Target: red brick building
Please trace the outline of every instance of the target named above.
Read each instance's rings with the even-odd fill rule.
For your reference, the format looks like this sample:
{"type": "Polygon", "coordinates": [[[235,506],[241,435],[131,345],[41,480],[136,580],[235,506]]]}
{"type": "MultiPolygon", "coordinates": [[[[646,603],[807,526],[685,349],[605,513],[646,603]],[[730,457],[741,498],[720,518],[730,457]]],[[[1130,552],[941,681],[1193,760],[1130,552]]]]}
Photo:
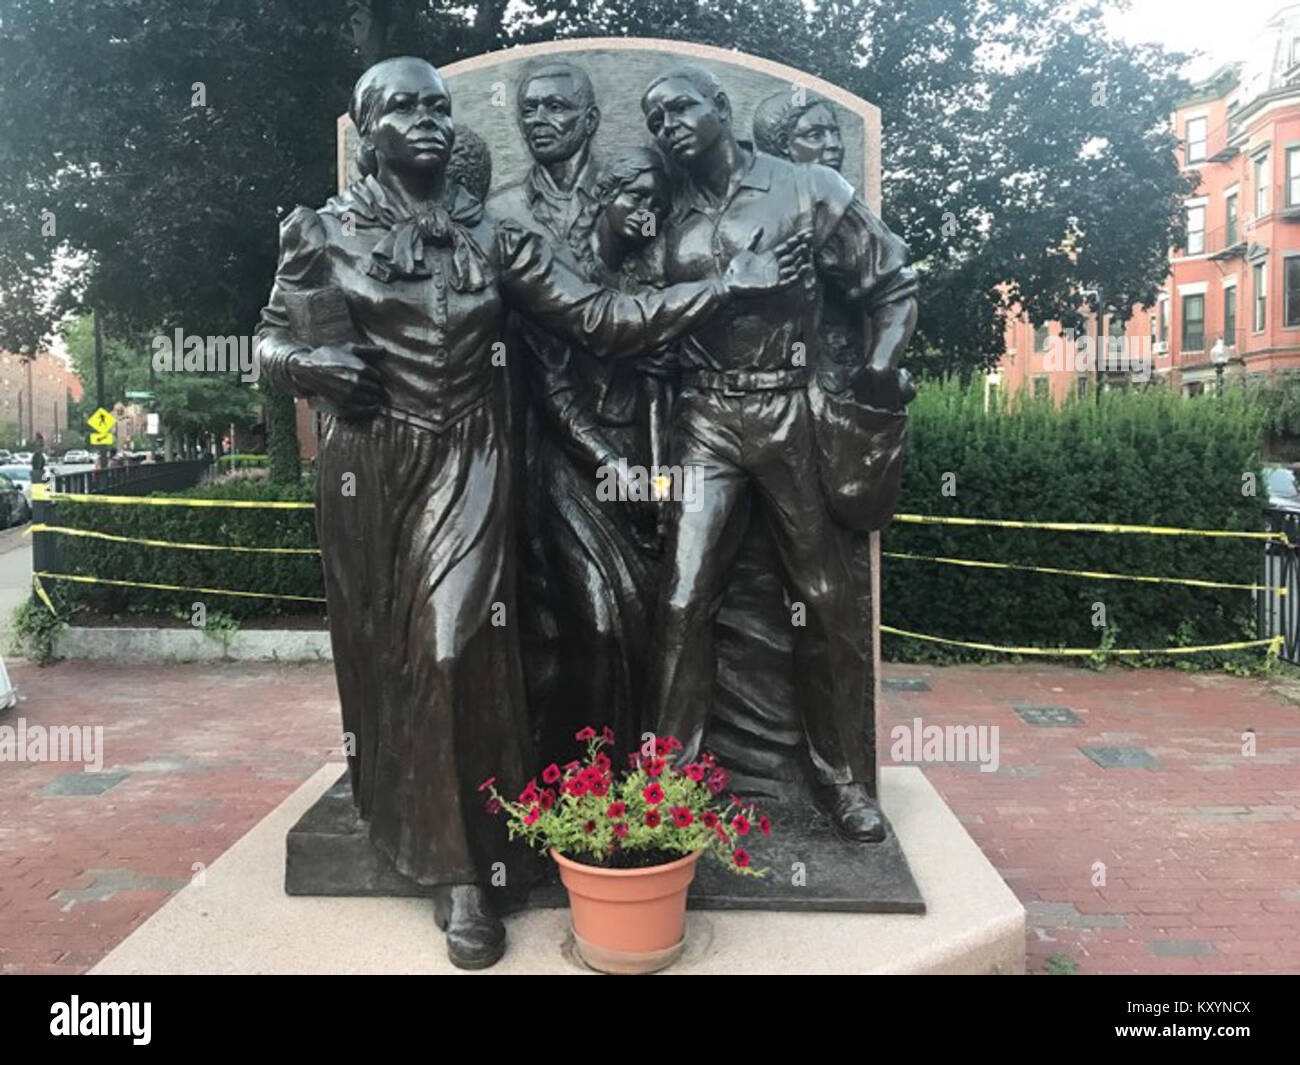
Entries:
{"type": "MultiPolygon", "coordinates": [[[[1170,272],[1158,301],[1152,308],[1134,308],[1129,322],[1103,321],[1109,335],[1126,337],[1131,352],[1149,346],[1154,377],[1190,395],[1214,386],[1216,344],[1226,378],[1300,369],[1300,6],[1284,7],[1266,23],[1246,60],[1223,67],[1181,101],[1171,119],[1180,139],[1179,164],[1199,177],[1198,187],[1185,204],[1188,232],[1184,247],[1170,250],[1170,272]]],[[[1059,331],[1055,322],[1040,327],[1022,320],[1007,325],[1007,351],[989,385],[1015,391],[1023,387],[1061,397],[1071,390],[1087,391],[1096,386],[1083,373],[1049,366],[1042,353],[1046,337],[1059,331]]],[[[1096,336],[1096,322],[1089,322],[1089,335],[1096,336]]]]}
{"type": "Polygon", "coordinates": [[[40,433],[48,448],[59,444],[68,428],[69,400],[80,400],[82,393],[81,383],[60,358],[45,352],[31,358],[0,350],[0,434],[9,444],[30,445],[40,433]]]}

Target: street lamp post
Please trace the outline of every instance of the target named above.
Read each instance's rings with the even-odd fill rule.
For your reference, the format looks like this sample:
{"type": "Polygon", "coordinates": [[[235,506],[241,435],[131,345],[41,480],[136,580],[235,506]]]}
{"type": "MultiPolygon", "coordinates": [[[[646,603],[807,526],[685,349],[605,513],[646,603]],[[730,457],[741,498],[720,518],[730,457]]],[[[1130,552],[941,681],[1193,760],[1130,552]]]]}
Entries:
{"type": "Polygon", "coordinates": [[[1224,374],[1229,360],[1226,346],[1221,335],[1211,349],[1210,358],[1216,374],[1216,392],[1221,403],[1222,398],[1224,374]]]}

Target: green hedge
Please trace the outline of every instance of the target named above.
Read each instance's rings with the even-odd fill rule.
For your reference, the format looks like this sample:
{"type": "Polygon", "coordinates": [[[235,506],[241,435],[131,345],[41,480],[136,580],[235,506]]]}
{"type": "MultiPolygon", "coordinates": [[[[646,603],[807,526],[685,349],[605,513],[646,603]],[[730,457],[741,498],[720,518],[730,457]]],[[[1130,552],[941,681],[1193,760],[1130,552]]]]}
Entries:
{"type": "MultiPolygon", "coordinates": [[[[1266,493],[1257,460],[1263,414],[1238,391],[1187,400],[1157,389],[1103,395],[1101,404],[1072,400],[1062,408],[1021,396],[986,413],[982,389],[939,383],[925,386],[914,405],[899,511],[984,518],[1260,530],[1266,493]],[[1244,473],[1255,474],[1257,495],[1242,494],[1244,473]],[[955,474],[955,494],[944,494],[945,474],[955,474]]],[[[1248,592],[1111,581],[886,559],[883,568],[882,620],[899,628],[966,641],[1049,647],[1159,647],[1230,642],[1255,638],[1255,602],[1248,592]],[[1104,603],[1108,630],[1093,626],[1094,604],[1104,603]]],[[[883,537],[884,550],[1055,567],[1250,583],[1259,579],[1262,546],[1259,541],[894,524],[883,537]]],[[[281,556],[159,548],[65,536],[59,538],[66,571],[129,580],[313,596],[324,595],[318,556],[281,556]]],[[[152,507],[70,502],[58,508],[57,523],[135,537],[255,546],[315,547],[314,511],[152,507]]],[[[90,607],[106,613],[187,611],[196,599],[237,618],[274,613],[321,613],[323,606],[300,602],[58,583],[57,592],[69,608],[90,607]]],[[[204,498],[312,500],[313,484],[307,475],[296,486],[246,481],[197,487],[179,495],[204,498]]],[[[1007,660],[1003,656],[889,636],[884,639],[885,656],[897,660],[1007,660]]],[[[1258,663],[1257,651],[1217,657],[1258,663]]]]}
{"type": "MultiPolygon", "coordinates": [[[[1263,412],[1239,391],[1187,400],[1160,389],[1103,393],[1102,402],[1072,399],[1061,408],[1020,395],[985,412],[983,391],[949,382],[926,385],[914,403],[900,512],[1017,520],[1127,524],[1261,531],[1267,492],[1258,466],[1263,412]],[[1243,474],[1254,473],[1256,494],[1243,494],[1243,474]],[[945,474],[955,474],[955,494],[944,494],[945,474]]],[[[1105,634],[1093,625],[1094,603],[1104,603],[1110,646],[1151,648],[1255,639],[1255,608],[1252,593],[964,567],[886,558],[882,565],[882,620],[900,629],[969,641],[1022,646],[1099,647],[1105,634]]],[[[1074,569],[1252,583],[1259,580],[1262,549],[1260,541],[895,524],[883,535],[883,550],[1074,569]]],[[[886,635],[883,652],[895,660],[1007,660],[996,655],[886,635]]],[[[1259,654],[1247,651],[1236,658],[1259,660],[1259,654]]]]}
{"type": "MultiPolygon", "coordinates": [[[[62,572],[133,581],[323,597],[319,555],[278,555],[156,547],[59,534],[62,572]]],[[[174,507],[68,502],[57,505],[54,524],[146,539],[266,547],[316,547],[315,511],[311,509],[256,509],[213,507],[174,507]]],[[[69,613],[84,607],[107,614],[189,612],[191,603],[202,600],[209,611],[219,611],[236,618],[273,614],[323,613],[323,605],[289,600],[181,592],[57,581],[50,583],[69,613]]],[[[185,492],[159,494],[193,498],[313,501],[313,479],[304,476],[297,485],[274,485],[256,480],[201,484],[185,492]]]]}
{"type": "Polygon", "coordinates": [[[216,461],[216,468],[220,471],[227,471],[233,468],[266,468],[268,461],[268,456],[264,454],[240,453],[220,455],[216,461]]]}

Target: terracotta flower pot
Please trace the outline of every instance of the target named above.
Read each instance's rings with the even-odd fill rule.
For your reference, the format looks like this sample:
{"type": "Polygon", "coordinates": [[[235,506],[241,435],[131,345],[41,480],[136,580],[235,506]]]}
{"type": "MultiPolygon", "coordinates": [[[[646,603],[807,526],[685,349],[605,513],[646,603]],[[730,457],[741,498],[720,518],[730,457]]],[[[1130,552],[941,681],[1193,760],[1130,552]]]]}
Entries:
{"type": "Polygon", "coordinates": [[[578,953],[589,966],[602,972],[623,974],[648,973],[667,967],[681,954],[685,944],[685,916],[687,892],[702,850],[666,864],[636,869],[609,869],[576,862],[550,850],[569,896],[573,932],[578,953]]]}

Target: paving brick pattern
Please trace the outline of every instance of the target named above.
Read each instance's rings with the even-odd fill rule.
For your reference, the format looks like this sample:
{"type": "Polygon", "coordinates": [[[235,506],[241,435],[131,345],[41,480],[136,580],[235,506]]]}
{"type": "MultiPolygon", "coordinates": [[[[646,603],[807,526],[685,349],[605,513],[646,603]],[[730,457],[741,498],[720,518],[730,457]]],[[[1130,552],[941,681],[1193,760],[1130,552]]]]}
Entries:
{"type": "MultiPolygon", "coordinates": [[[[1044,973],[1049,958],[1068,958],[1080,973],[1300,972],[1300,711],[1258,680],[1172,671],[1088,670],[1026,666],[944,668],[887,666],[890,684],[882,711],[882,755],[888,758],[890,725],[998,725],[1000,769],[988,774],[969,764],[930,764],[924,770],[1028,909],[1028,971],[1044,973]],[[1143,749],[1158,768],[1101,767],[1083,748],[1143,749]],[[1018,712],[1028,707],[1067,708],[1079,724],[1030,723],[1018,712]],[[1242,733],[1254,731],[1255,757],[1242,755],[1242,733]]],[[[340,758],[336,702],[329,666],[184,665],[150,669],[80,662],[39,669],[19,663],[9,667],[23,697],[0,724],[103,726],[106,789],[80,784],[75,764],[0,762],[0,972],[82,973],[276,806],[324,762],[340,758]]]]}
{"type": "Polygon", "coordinates": [[[920,716],[926,725],[1000,725],[998,772],[969,772],[948,764],[922,767],[1028,910],[1027,970],[1042,973],[1050,956],[1067,955],[1082,973],[1300,973],[1300,709],[1276,695],[1265,681],[1212,674],[1116,669],[1101,673],[1063,667],[999,666],[936,669],[889,664],[891,676],[925,676],[932,689],[926,694],[886,691],[881,732],[920,716]],[[1029,704],[1068,708],[1080,725],[1029,724],[1016,710],[1029,704]],[[1084,748],[1148,752],[1111,757],[1106,769],[1084,753],[1084,748]],[[1243,732],[1254,731],[1256,756],[1243,756],[1243,732]]]}

